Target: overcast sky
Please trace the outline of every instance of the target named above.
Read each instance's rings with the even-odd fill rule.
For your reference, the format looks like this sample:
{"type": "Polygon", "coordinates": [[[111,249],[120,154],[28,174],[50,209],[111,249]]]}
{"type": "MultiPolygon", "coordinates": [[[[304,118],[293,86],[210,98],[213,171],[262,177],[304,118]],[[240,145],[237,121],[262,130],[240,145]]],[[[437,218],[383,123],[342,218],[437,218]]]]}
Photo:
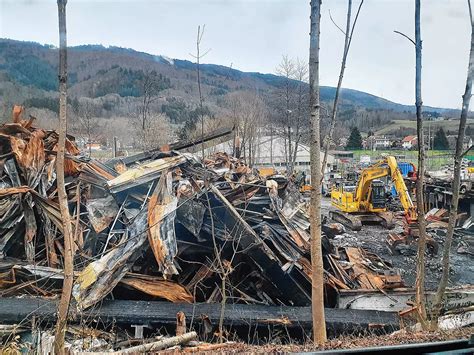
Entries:
{"type": "MultiPolygon", "coordinates": [[[[245,71],[274,73],[283,53],[293,57],[308,58],[309,40],[309,0],[69,0],[67,7],[68,44],[72,45],[87,44],[98,44],[119,46],[181,59],[192,59],[189,53],[194,51],[197,26],[203,24],[207,25],[201,48],[210,50],[203,62],[225,65],[245,71]]],[[[368,92],[399,103],[410,104],[414,103],[414,45],[393,31],[398,30],[412,36],[414,29],[414,0],[366,0],[363,5],[353,40],[343,86],[368,92]]],[[[423,100],[425,105],[459,108],[465,84],[470,40],[470,27],[466,0],[422,0],[423,76],[423,100]]],[[[0,37],[58,45],[56,0],[0,0],[0,37]]],[[[344,36],[330,21],[329,10],[337,24],[344,27],[347,0],[323,0],[321,34],[321,84],[336,86],[344,36]]],[[[354,0],[354,14],[360,1],[354,0]]]]}

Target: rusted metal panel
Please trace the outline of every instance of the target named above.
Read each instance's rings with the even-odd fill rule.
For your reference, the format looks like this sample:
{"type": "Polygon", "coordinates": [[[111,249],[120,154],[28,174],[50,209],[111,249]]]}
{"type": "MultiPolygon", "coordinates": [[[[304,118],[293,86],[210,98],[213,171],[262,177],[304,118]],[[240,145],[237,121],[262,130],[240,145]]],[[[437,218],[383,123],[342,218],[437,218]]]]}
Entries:
{"type": "Polygon", "coordinates": [[[130,169],[113,179],[108,181],[107,184],[110,192],[115,193],[143,184],[147,183],[158,178],[161,174],[162,171],[173,168],[185,162],[187,158],[183,155],[174,155],[166,158],[158,159],[146,164],[141,165],[136,168],[130,169]]]}
{"type": "Polygon", "coordinates": [[[148,209],[148,238],[152,250],[159,267],[160,272],[166,277],[179,273],[174,263],[174,259],[177,254],[177,244],[175,232],[174,222],[178,200],[174,195],[172,191],[172,177],[171,172],[164,171],[159,180],[155,190],[150,199],[148,209]]]}
{"type": "Polygon", "coordinates": [[[115,218],[118,212],[119,212],[119,208],[115,200],[112,195],[108,195],[107,197],[95,199],[89,199],[86,204],[89,219],[96,233],[99,233],[106,229],[115,218]]]}
{"type": "Polygon", "coordinates": [[[85,309],[95,304],[105,297],[117,284],[130,269],[136,260],[142,253],[141,248],[145,242],[147,237],[147,218],[146,220],[147,212],[144,208],[136,217],[128,229],[128,238],[107,253],[99,259],[86,266],[80,273],[74,284],[73,291],[73,295],[77,302],[78,309],[85,309]]]}

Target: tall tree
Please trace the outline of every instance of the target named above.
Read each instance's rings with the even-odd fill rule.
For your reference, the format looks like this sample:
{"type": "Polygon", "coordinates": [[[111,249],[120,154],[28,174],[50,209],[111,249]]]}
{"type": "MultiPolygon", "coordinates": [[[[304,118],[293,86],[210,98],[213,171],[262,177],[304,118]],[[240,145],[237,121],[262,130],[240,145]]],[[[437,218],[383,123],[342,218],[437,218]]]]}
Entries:
{"type": "Polygon", "coordinates": [[[474,74],[474,22],[470,0],[468,0],[468,5],[471,28],[471,42],[468,69],[465,90],[463,97],[462,109],[460,119],[454,159],[454,174],[452,186],[453,193],[450,208],[448,228],[443,251],[442,262],[442,275],[436,295],[433,310],[434,320],[436,322],[441,310],[441,306],[448,280],[450,264],[450,253],[455,225],[457,217],[457,213],[460,189],[460,181],[463,143],[465,132],[467,119],[472,92],[472,81],[474,74]]]}
{"type": "Polygon", "coordinates": [[[309,72],[310,94],[311,130],[310,152],[311,172],[311,181],[312,185],[311,196],[310,212],[312,279],[312,309],[313,331],[313,340],[316,345],[320,345],[326,342],[326,335],[323,290],[324,286],[323,271],[323,265],[321,241],[321,164],[320,154],[321,152],[320,139],[320,121],[319,66],[320,27],[321,9],[321,0],[311,0],[310,34],[309,72]]]}
{"type": "Polygon", "coordinates": [[[233,92],[228,95],[227,100],[227,107],[229,108],[231,121],[240,140],[240,154],[242,154],[245,161],[251,166],[255,163],[256,149],[258,142],[259,127],[263,124],[266,114],[264,102],[261,99],[256,93],[242,92],[233,92]]]}
{"type": "MultiPolygon", "coordinates": [[[[201,114],[200,118],[201,128],[201,138],[204,137],[204,120],[205,118],[203,104],[204,99],[203,98],[201,84],[200,61],[210,50],[210,49],[203,53],[201,51],[201,43],[204,33],[205,25],[202,26],[198,26],[196,45],[196,55],[192,55],[196,60],[196,66],[197,78],[199,98],[199,106],[201,114]]],[[[204,158],[204,141],[201,145],[202,160],[204,158]]]]}
{"type": "Polygon", "coordinates": [[[357,127],[353,127],[346,145],[346,149],[349,150],[358,150],[362,149],[362,138],[359,130],[357,127]]]}
{"type": "Polygon", "coordinates": [[[58,308],[58,316],[56,326],[54,347],[56,354],[64,354],[64,348],[65,330],[73,282],[73,246],[72,231],[67,196],[65,188],[64,168],[65,150],[65,144],[67,128],[67,46],[66,23],[66,8],[67,0],[58,0],[59,36],[60,45],[59,52],[59,132],[57,158],[56,162],[57,180],[57,185],[59,205],[63,225],[64,245],[64,278],[62,292],[58,308]]]}
{"type": "Polygon", "coordinates": [[[306,63],[297,57],[295,69],[295,80],[298,82],[296,90],[295,115],[296,116],[294,121],[295,131],[293,154],[291,158],[291,172],[293,172],[297,157],[299,145],[305,131],[304,127],[307,127],[309,114],[308,109],[310,108],[306,105],[308,98],[308,92],[305,83],[307,82],[308,68],[306,63]]]}
{"type": "Polygon", "coordinates": [[[280,135],[284,142],[284,150],[286,165],[286,171],[288,175],[292,174],[294,168],[300,142],[306,132],[305,127],[308,127],[309,121],[309,115],[308,111],[309,107],[307,103],[309,93],[307,83],[308,70],[307,63],[299,58],[293,59],[284,54],[275,72],[284,78],[283,84],[274,92],[275,94],[270,98],[273,102],[269,104],[275,108],[273,117],[275,125],[268,128],[271,136],[276,126],[280,135]]]}
{"type": "Polygon", "coordinates": [[[149,140],[148,135],[148,128],[151,124],[151,120],[153,119],[152,110],[152,105],[154,101],[156,101],[158,92],[160,91],[160,78],[156,71],[152,70],[145,70],[139,84],[139,90],[141,97],[141,101],[138,108],[139,118],[140,122],[140,126],[136,127],[141,131],[138,132],[140,137],[142,141],[142,149],[147,149],[145,142],[149,140]]]}
{"type": "Polygon", "coordinates": [[[333,138],[336,120],[337,116],[337,112],[339,100],[340,91],[346,66],[346,63],[349,51],[353,36],[354,31],[361,8],[363,4],[364,0],[361,0],[353,23],[351,28],[352,0],[348,0],[348,4],[346,20],[346,28],[344,32],[336,25],[343,33],[345,37],[343,52],[340,70],[339,77],[334,100],[329,132],[325,139],[324,146],[324,155],[322,165],[322,176],[324,179],[324,170],[326,165],[327,159],[330,143],[333,138]]]}
{"type": "Polygon", "coordinates": [[[437,150],[447,150],[451,147],[449,147],[449,143],[444,130],[441,126],[437,131],[434,138],[433,143],[433,148],[437,150]]]}
{"type": "Polygon", "coordinates": [[[99,122],[99,118],[97,116],[99,110],[97,106],[92,99],[86,98],[81,99],[83,100],[76,100],[73,106],[73,110],[75,114],[75,118],[79,127],[78,126],[78,130],[81,134],[81,135],[87,139],[89,157],[91,156],[92,150],[92,143],[96,143],[96,140],[101,136],[102,132],[102,128],[99,122]]]}
{"type": "Polygon", "coordinates": [[[415,289],[416,295],[416,306],[419,320],[424,330],[427,329],[428,325],[426,316],[425,293],[425,262],[426,240],[426,227],[424,203],[424,199],[425,149],[423,123],[421,85],[422,61],[421,19],[421,7],[420,0],[415,0],[415,41],[405,34],[398,31],[393,31],[403,36],[415,45],[415,103],[416,109],[417,131],[418,161],[418,168],[416,186],[416,203],[418,218],[418,227],[419,233],[417,253],[415,289]]]}
{"type": "Polygon", "coordinates": [[[424,184],[425,164],[424,160],[425,156],[424,133],[423,127],[422,106],[421,84],[422,54],[421,26],[420,22],[421,12],[420,0],[415,0],[415,46],[416,68],[415,82],[417,130],[418,144],[418,171],[416,185],[416,196],[418,219],[419,237],[418,239],[416,285],[416,304],[421,325],[425,330],[427,327],[426,318],[425,295],[425,261],[426,239],[426,226],[424,204],[424,184]]]}
{"type": "Polygon", "coordinates": [[[294,97],[296,85],[294,80],[295,72],[295,62],[287,55],[283,55],[282,60],[276,69],[276,73],[284,78],[284,84],[282,90],[282,98],[284,103],[283,108],[283,112],[280,123],[283,128],[283,136],[285,143],[284,150],[285,148],[285,159],[287,163],[287,174],[291,176],[292,170],[292,165],[291,163],[293,154],[292,153],[292,128],[293,126],[292,121],[294,118],[294,97]]]}

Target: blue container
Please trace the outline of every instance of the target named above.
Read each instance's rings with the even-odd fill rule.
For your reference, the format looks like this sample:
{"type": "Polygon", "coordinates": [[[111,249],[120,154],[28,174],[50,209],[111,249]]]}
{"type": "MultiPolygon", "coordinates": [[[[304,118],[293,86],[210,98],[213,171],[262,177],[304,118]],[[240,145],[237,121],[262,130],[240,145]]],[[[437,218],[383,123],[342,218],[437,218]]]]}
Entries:
{"type": "MultiPolygon", "coordinates": [[[[399,168],[403,176],[403,177],[407,177],[409,172],[413,172],[414,170],[414,168],[412,164],[411,163],[403,162],[399,162],[398,165],[399,168]]],[[[397,192],[394,186],[392,186],[392,188],[391,192],[392,196],[397,196],[397,192]]]]}
{"type": "Polygon", "coordinates": [[[400,169],[403,176],[403,177],[407,177],[409,172],[415,171],[414,170],[413,166],[411,163],[401,162],[397,164],[399,168],[400,169]]]}

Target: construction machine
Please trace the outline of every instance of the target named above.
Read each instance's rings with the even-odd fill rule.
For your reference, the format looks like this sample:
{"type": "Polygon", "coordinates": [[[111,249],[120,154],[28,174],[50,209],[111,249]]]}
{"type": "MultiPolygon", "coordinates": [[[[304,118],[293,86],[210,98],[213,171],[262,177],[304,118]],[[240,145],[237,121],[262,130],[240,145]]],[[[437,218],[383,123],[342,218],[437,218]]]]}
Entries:
{"type": "Polygon", "coordinates": [[[384,182],[379,179],[390,176],[400,199],[400,201],[405,213],[405,217],[409,226],[415,227],[417,218],[416,209],[411,198],[396,160],[394,156],[387,156],[382,160],[362,170],[356,186],[348,186],[341,184],[335,187],[331,192],[331,205],[337,209],[330,211],[331,218],[353,230],[360,230],[363,224],[382,224],[385,228],[390,229],[394,228],[393,218],[393,214],[387,210],[387,197],[386,186],[384,182]]]}
{"type": "MultiPolygon", "coordinates": [[[[403,234],[389,233],[386,241],[391,252],[395,253],[399,244],[409,244],[417,241],[419,235],[417,210],[412,200],[396,160],[392,155],[387,157],[373,165],[363,169],[356,186],[345,186],[341,184],[331,191],[331,204],[337,209],[330,212],[331,218],[354,230],[360,230],[363,224],[372,223],[380,223],[388,229],[394,228],[393,215],[387,210],[387,195],[385,191],[385,183],[379,179],[390,176],[403,208],[405,220],[403,234]]],[[[431,253],[436,254],[438,250],[438,243],[428,235],[426,241],[428,249],[431,253]]]]}

